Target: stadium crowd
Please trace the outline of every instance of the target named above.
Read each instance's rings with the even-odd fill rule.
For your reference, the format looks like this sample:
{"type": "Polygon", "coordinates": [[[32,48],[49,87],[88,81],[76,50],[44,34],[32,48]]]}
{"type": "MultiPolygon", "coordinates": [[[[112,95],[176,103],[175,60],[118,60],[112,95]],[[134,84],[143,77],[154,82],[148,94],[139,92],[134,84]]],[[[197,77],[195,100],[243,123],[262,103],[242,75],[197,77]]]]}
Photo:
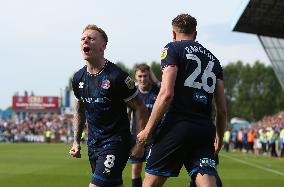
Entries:
{"type": "Polygon", "coordinates": [[[245,152],[252,152],[257,155],[261,154],[270,156],[275,157],[284,157],[284,110],[272,116],[266,116],[262,118],[258,123],[253,124],[251,128],[242,128],[238,130],[231,129],[226,131],[224,137],[224,149],[227,151],[233,150],[231,151],[239,150],[245,152]]]}
{"type": "Polygon", "coordinates": [[[18,116],[20,115],[15,115],[11,118],[7,120],[0,120],[0,142],[14,143],[19,142],[59,142],[68,143],[72,141],[72,121],[73,115],[61,115],[57,113],[40,113],[42,114],[34,113],[30,113],[23,117],[18,116]]]}
{"type": "MultiPolygon", "coordinates": [[[[69,143],[73,141],[72,121],[73,115],[67,114],[64,115],[56,113],[43,113],[39,114],[35,113],[29,113],[25,118],[21,118],[16,115],[7,120],[0,119],[0,142],[14,143],[19,142],[37,142],[41,143],[46,142],[54,142],[69,143]]],[[[238,130],[232,129],[226,131],[224,137],[224,147],[225,151],[234,151],[239,150],[243,152],[252,152],[257,155],[268,155],[274,157],[284,157],[284,110],[272,116],[266,116],[256,123],[250,128],[242,128],[238,130]]]]}

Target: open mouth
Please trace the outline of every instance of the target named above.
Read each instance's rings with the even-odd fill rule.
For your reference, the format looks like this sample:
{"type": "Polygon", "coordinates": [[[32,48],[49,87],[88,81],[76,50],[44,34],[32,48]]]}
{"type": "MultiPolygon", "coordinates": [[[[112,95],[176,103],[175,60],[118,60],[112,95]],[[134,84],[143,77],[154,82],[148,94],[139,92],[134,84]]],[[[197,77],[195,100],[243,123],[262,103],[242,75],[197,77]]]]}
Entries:
{"type": "Polygon", "coordinates": [[[83,47],[83,49],[84,52],[89,52],[90,50],[91,49],[87,46],[83,47]]]}

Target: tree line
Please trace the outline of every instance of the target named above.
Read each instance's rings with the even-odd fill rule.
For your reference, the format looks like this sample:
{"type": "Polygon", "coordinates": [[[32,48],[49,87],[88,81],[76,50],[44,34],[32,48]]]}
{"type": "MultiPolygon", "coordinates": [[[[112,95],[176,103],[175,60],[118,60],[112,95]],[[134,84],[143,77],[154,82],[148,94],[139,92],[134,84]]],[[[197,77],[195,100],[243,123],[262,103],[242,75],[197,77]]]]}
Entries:
{"type": "Polygon", "coordinates": [[[258,61],[257,61],[251,65],[249,64],[244,64],[240,61],[233,63],[231,63],[223,67],[224,72],[225,92],[227,99],[228,113],[230,118],[233,117],[240,117],[246,119],[250,121],[257,121],[266,115],[271,115],[276,113],[284,109],[284,93],[271,65],[264,64],[258,61]]]}

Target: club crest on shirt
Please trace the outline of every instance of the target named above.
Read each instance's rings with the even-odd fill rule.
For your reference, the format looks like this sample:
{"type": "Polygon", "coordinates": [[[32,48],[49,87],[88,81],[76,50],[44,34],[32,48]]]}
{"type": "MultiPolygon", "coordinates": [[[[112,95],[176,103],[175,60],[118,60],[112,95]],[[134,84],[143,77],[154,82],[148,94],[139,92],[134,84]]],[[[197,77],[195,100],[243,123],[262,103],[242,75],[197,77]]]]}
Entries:
{"type": "Polygon", "coordinates": [[[110,81],[106,79],[107,80],[103,80],[101,84],[101,88],[106,90],[110,88],[110,81]]]}
{"type": "Polygon", "coordinates": [[[161,60],[165,59],[167,55],[167,52],[168,48],[164,48],[161,54],[161,60]]]}
{"type": "Polygon", "coordinates": [[[135,85],[135,82],[131,79],[132,78],[128,76],[125,80],[124,80],[126,84],[129,89],[134,89],[135,85]]]}

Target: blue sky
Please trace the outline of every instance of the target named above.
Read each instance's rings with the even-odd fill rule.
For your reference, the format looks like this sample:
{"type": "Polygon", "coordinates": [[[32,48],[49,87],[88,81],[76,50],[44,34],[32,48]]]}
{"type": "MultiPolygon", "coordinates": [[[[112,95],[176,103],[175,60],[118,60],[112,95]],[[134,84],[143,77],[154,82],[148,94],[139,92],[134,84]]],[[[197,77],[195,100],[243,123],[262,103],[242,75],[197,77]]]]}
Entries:
{"type": "Polygon", "coordinates": [[[112,62],[122,61],[130,68],[134,63],[159,61],[161,49],[171,40],[171,20],[179,13],[189,13],[198,19],[198,33],[197,40],[217,56],[223,65],[240,60],[247,63],[252,63],[258,59],[268,65],[269,61],[256,36],[251,34],[245,34],[231,31],[231,24],[242,0],[220,0],[216,1],[184,0],[175,1],[163,0],[146,0],[142,1],[128,0],[115,1],[105,0],[59,0],[9,0],[1,3],[0,14],[1,33],[0,38],[0,83],[1,87],[0,96],[0,108],[4,109],[11,105],[12,95],[17,91],[23,96],[24,90],[31,91],[40,96],[60,96],[60,88],[65,88],[69,78],[74,72],[85,64],[81,56],[79,45],[82,29],[87,23],[93,23],[103,28],[109,36],[109,41],[105,55],[112,62]]]}

